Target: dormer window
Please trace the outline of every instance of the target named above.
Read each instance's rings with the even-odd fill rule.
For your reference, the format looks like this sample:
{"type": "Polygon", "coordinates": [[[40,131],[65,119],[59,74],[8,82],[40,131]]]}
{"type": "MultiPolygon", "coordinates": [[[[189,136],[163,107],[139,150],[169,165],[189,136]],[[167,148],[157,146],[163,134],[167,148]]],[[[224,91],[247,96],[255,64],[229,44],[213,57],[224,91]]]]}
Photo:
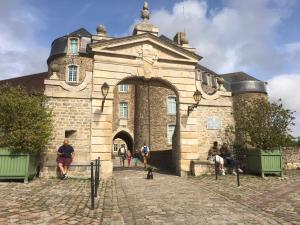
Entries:
{"type": "Polygon", "coordinates": [[[68,80],[66,81],[71,82],[77,82],[78,68],[76,65],[72,65],[68,66],[68,80]]]}
{"type": "Polygon", "coordinates": [[[77,54],[78,52],[78,39],[77,38],[74,38],[70,39],[70,50],[71,54],[77,54]]]}

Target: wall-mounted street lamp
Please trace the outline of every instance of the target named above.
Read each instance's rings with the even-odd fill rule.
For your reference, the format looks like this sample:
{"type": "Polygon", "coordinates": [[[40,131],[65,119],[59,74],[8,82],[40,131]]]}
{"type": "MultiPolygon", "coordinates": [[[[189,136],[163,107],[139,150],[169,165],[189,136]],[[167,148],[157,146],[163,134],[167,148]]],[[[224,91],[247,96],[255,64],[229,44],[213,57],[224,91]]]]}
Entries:
{"type": "Polygon", "coordinates": [[[197,104],[195,104],[188,106],[188,117],[190,113],[191,112],[196,108],[197,108],[202,97],[202,95],[200,91],[198,90],[196,90],[193,95],[193,98],[196,103],[197,104]]]}
{"type": "Polygon", "coordinates": [[[104,103],[108,94],[109,88],[109,86],[105,81],[101,88],[101,90],[103,97],[102,105],[101,112],[103,112],[104,108],[104,103]]]}

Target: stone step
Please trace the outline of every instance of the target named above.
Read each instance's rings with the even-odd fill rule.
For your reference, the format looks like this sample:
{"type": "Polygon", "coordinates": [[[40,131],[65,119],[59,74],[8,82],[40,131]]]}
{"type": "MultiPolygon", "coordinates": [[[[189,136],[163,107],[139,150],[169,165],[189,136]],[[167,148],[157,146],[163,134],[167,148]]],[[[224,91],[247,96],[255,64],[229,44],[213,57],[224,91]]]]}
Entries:
{"type": "Polygon", "coordinates": [[[193,160],[191,163],[191,168],[192,174],[193,176],[210,175],[215,173],[215,164],[208,160],[193,160]]]}

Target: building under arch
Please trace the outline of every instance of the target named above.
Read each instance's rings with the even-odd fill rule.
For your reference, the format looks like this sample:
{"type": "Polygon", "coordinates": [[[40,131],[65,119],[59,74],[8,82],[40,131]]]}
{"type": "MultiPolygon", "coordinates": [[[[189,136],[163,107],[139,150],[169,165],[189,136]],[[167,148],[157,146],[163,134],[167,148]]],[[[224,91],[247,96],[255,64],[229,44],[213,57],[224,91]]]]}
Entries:
{"type": "MultiPolygon", "coordinates": [[[[76,151],[76,158],[73,165],[88,165],[91,159],[101,157],[101,176],[106,177],[112,176],[112,161],[113,141],[117,138],[123,139],[128,145],[132,144],[133,148],[140,148],[145,141],[150,146],[153,153],[153,163],[159,162],[160,166],[169,165],[175,169],[178,175],[186,175],[191,171],[191,160],[206,159],[207,152],[213,141],[229,142],[231,138],[227,129],[229,125],[234,125],[233,108],[236,98],[262,95],[266,95],[265,82],[259,80],[242,72],[227,74],[218,74],[198,63],[203,58],[189,45],[185,32],[178,32],[172,39],[159,34],[159,29],[149,22],[149,6],[145,2],[141,15],[141,20],[134,28],[132,35],[125,37],[110,37],[107,33],[105,27],[101,25],[97,27],[95,35],[82,28],[54,40],[51,46],[47,72],[1,81],[23,85],[30,91],[34,89],[43,89],[48,98],[47,107],[53,111],[55,129],[45,157],[43,175],[55,173],[55,168],[49,166],[55,164],[56,150],[61,144],[64,138],[69,138],[76,151]],[[192,111],[188,112],[189,107],[195,104],[193,95],[197,89],[201,94],[202,98],[197,107],[192,111]],[[133,140],[130,144],[128,133],[133,140]]],[[[75,169],[80,175],[89,171],[75,169]]]]}

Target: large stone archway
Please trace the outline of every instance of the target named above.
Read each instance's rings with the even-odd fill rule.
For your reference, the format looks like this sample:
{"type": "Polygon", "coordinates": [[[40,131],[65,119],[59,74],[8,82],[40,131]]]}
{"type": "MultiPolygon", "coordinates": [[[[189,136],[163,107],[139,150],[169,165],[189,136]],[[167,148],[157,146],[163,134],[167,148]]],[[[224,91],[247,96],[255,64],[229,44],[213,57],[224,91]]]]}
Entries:
{"type": "Polygon", "coordinates": [[[175,135],[176,141],[176,170],[178,175],[186,175],[190,170],[190,161],[198,158],[197,115],[193,112],[188,117],[187,112],[188,105],[194,104],[193,95],[196,89],[195,78],[195,70],[197,63],[201,57],[191,51],[168,42],[150,33],[145,33],[127,37],[103,41],[89,45],[94,55],[93,84],[92,99],[92,115],[91,134],[92,138],[91,143],[91,158],[96,157],[100,155],[102,162],[102,173],[104,177],[112,175],[112,166],[111,157],[113,125],[114,101],[114,91],[116,86],[121,82],[129,83],[134,81],[143,84],[150,82],[166,87],[174,91],[177,98],[177,123],[175,135]],[[101,90],[105,82],[109,87],[108,96],[103,96],[101,90]]]}
{"type": "Polygon", "coordinates": [[[151,156],[149,163],[160,168],[169,169],[175,169],[178,162],[178,152],[177,150],[179,137],[173,139],[173,135],[180,134],[178,125],[180,119],[178,115],[178,106],[177,102],[179,97],[177,89],[169,82],[161,78],[154,78],[146,79],[142,77],[132,76],[128,76],[117,83],[114,88],[113,107],[113,133],[124,128],[128,129],[130,132],[134,133],[134,149],[140,149],[145,143],[151,148],[151,156]],[[122,118],[121,105],[126,104],[128,116],[126,118],[122,118]]]}

